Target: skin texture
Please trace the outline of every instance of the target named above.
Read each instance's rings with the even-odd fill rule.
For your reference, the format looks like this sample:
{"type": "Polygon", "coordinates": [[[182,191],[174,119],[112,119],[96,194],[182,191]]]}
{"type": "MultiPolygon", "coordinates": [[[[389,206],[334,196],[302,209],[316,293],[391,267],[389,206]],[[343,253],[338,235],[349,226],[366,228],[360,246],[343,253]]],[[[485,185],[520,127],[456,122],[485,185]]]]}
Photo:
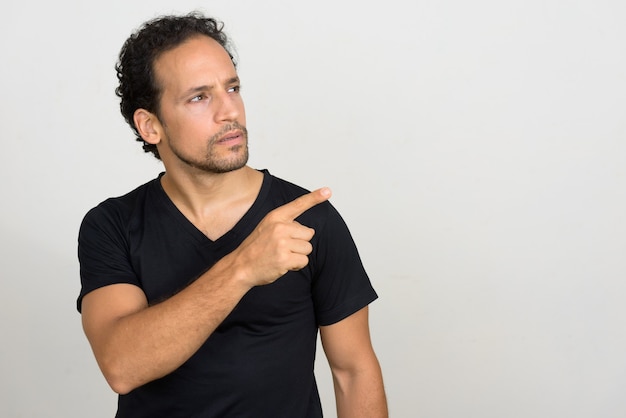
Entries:
{"type": "MultiPolygon", "coordinates": [[[[240,246],[182,291],[161,303],[150,306],[141,288],[127,284],[115,284],[92,291],[84,297],[82,304],[83,327],[104,376],[114,391],[123,394],[173,371],[191,357],[252,287],[271,283],[289,271],[306,267],[312,247],[310,241],[316,231],[294,221],[304,211],[330,198],[330,190],[323,187],[270,212],[240,246]]],[[[211,239],[217,239],[233,227],[252,205],[261,187],[262,174],[246,165],[248,157],[248,143],[243,102],[239,90],[239,79],[228,54],[216,41],[204,36],[197,36],[162,54],[153,65],[162,93],[158,115],[143,109],[136,110],[134,120],[144,141],[156,145],[166,169],[162,182],[164,190],[185,216],[211,239]]],[[[379,365],[371,345],[366,308],[335,324],[321,328],[321,338],[333,374],[339,417],[385,417],[387,409],[379,365]]]]}

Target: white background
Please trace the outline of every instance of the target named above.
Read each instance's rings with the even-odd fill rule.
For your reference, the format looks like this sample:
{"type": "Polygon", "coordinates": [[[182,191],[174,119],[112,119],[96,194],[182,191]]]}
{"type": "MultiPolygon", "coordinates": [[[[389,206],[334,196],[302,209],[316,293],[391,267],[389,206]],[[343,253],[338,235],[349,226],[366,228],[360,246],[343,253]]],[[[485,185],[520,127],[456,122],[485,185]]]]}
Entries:
{"type": "MultiPolygon", "coordinates": [[[[79,289],[76,236],[84,212],[107,197],[119,195],[156,176],[162,166],[142,150],[119,114],[113,66],[124,39],[142,22],[159,14],[200,9],[224,20],[238,52],[251,141],[251,164],[309,188],[327,185],[334,189],[333,201],[348,222],[380,298],[371,308],[372,335],[384,372],[392,417],[481,417],[626,417],[626,18],[626,3],[619,0],[433,1],[335,2],[243,1],[40,1],[4,4],[0,29],[0,176],[2,188],[0,211],[0,417],[113,417],[116,399],[100,375],[81,328],[75,302],[79,289]]],[[[320,386],[327,416],[334,417],[331,381],[322,355],[318,362],[320,386]]]]}

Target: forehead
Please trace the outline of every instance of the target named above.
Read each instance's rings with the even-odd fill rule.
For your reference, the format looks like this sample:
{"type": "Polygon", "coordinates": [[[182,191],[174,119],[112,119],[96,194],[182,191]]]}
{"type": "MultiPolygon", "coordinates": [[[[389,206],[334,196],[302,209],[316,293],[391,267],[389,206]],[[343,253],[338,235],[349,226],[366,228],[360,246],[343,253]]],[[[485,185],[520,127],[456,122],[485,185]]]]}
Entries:
{"type": "Polygon", "coordinates": [[[155,61],[154,68],[156,79],[164,90],[174,89],[174,90],[187,88],[191,84],[213,84],[219,81],[229,79],[236,75],[235,67],[227,51],[215,40],[207,36],[200,35],[190,38],[178,46],[161,54],[155,61]]]}

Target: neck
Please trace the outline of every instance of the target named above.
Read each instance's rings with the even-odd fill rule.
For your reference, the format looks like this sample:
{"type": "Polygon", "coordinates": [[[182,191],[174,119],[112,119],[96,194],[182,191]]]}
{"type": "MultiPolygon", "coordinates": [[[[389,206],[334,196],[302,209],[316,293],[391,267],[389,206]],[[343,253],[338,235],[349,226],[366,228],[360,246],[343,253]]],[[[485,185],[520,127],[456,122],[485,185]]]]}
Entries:
{"type": "Polygon", "coordinates": [[[161,184],[166,193],[174,203],[182,212],[193,218],[200,218],[217,208],[223,208],[233,202],[249,199],[249,196],[258,194],[262,180],[262,173],[247,166],[227,173],[196,173],[192,174],[185,172],[175,171],[168,171],[161,177],[161,184]]]}

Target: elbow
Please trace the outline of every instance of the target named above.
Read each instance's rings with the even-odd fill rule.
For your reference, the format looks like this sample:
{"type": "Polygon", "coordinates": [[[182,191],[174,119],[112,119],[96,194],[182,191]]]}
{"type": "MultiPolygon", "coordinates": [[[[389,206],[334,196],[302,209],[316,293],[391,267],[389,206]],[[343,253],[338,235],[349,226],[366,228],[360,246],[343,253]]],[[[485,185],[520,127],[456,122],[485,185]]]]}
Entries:
{"type": "Polygon", "coordinates": [[[137,387],[133,385],[128,381],[123,378],[123,377],[111,375],[105,373],[105,378],[111,389],[116,393],[120,395],[125,395],[129,393],[137,387]]]}
{"type": "Polygon", "coordinates": [[[341,393],[345,393],[350,383],[355,376],[355,373],[350,369],[341,368],[335,367],[331,367],[331,372],[335,391],[341,393]]]}
{"type": "Polygon", "coordinates": [[[100,365],[101,370],[104,377],[111,389],[116,393],[120,395],[126,395],[140,385],[132,382],[128,373],[119,361],[103,361],[100,365]]]}
{"type": "Polygon", "coordinates": [[[125,395],[131,392],[131,391],[135,388],[125,382],[121,381],[113,380],[108,378],[106,379],[109,385],[114,392],[120,395],[125,395]]]}

